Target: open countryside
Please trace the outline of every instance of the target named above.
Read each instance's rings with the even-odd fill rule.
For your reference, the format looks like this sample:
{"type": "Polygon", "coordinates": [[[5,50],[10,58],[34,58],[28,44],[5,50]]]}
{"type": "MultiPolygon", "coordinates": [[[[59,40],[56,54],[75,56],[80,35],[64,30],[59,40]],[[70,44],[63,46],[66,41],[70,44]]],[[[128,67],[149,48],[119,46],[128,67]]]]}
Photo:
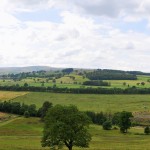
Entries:
{"type": "MultiPolygon", "coordinates": [[[[7,92],[8,97],[3,98],[2,96],[1,101],[8,100],[17,101],[28,104],[36,104],[38,108],[41,106],[43,101],[48,100],[54,104],[68,105],[72,104],[77,105],[80,110],[83,111],[89,110],[97,112],[103,111],[104,112],[116,112],[126,110],[124,111],[140,112],[138,113],[147,112],[150,116],[149,111],[150,95],[101,95],[69,94],[41,93],[34,92],[24,93],[20,92],[21,96],[14,98],[14,95],[19,94],[15,92],[7,92]],[[9,97],[11,93],[12,97],[9,97]]],[[[16,116],[6,120],[0,122],[0,144],[3,150],[17,150],[21,149],[28,150],[34,150],[32,149],[38,150],[43,149],[40,144],[43,128],[43,123],[37,118],[27,118],[16,116]]],[[[102,149],[108,149],[112,150],[121,149],[145,149],[150,146],[148,140],[149,142],[149,136],[143,134],[144,127],[132,127],[128,134],[125,135],[120,133],[119,129],[113,129],[110,131],[104,131],[101,126],[97,125],[90,125],[90,132],[92,135],[92,140],[90,144],[89,150],[96,150],[99,146],[102,149]]],[[[0,95],[4,95],[6,92],[0,92],[0,95]]],[[[7,114],[10,116],[12,114],[7,114]]],[[[78,147],[74,149],[79,149],[78,147]]],[[[146,123],[149,124],[149,122],[146,123]]]]}

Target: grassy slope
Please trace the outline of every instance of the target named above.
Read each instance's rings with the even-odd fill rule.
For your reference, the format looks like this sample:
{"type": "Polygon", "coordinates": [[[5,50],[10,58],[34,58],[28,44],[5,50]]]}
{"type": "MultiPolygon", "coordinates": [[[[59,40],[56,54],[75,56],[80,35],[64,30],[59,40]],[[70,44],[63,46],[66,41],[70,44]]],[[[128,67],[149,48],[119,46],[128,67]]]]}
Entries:
{"type": "Polygon", "coordinates": [[[30,93],[20,97],[19,97],[13,100],[23,102],[29,104],[33,104],[33,103],[37,105],[37,107],[40,107],[44,101],[48,101],[47,100],[51,102],[55,105],[57,104],[68,105],[73,104],[77,106],[80,110],[85,111],[89,110],[97,112],[104,111],[111,111],[113,112],[125,110],[128,111],[142,111],[149,110],[150,106],[150,95],[98,95],[92,94],[94,95],[86,94],[62,94],[56,93],[58,94],[52,93],[43,93],[37,92],[39,93],[30,93]]]}
{"type": "MultiPolygon", "coordinates": [[[[61,104],[65,105],[74,104],[78,106],[80,110],[107,111],[118,111],[125,110],[136,111],[140,111],[145,110],[143,106],[147,106],[147,110],[149,107],[150,95],[91,95],[87,94],[85,95],[79,94],[81,95],[75,94],[65,94],[43,93],[29,93],[13,99],[16,101],[21,101],[27,103],[34,103],[38,105],[38,107],[41,106],[42,102],[46,100],[50,100],[54,104],[61,104]]],[[[19,118],[15,118],[10,121],[7,121],[3,123],[0,123],[0,150],[41,150],[46,149],[41,147],[40,143],[43,129],[43,125],[38,118],[30,118],[26,119],[26,118],[21,117],[19,118]]],[[[102,130],[102,127],[94,125],[90,125],[90,131],[92,135],[92,140],[90,144],[90,148],[87,150],[122,150],[133,149],[135,150],[148,149],[150,146],[149,140],[150,136],[143,135],[143,128],[132,128],[127,135],[122,134],[117,130],[106,131],[102,130]]],[[[6,92],[5,99],[9,99],[14,98],[13,96],[17,92],[6,92]],[[9,97],[7,98],[7,94],[9,97]],[[12,95],[12,97],[10,96],[8,95],[12,95]]],[[[0,92],[0,95],[3,95],[3,92],[0,92]]],[[[79,148],[74,148],[75,150],[79,150],[79,148]]]]}
{"type": "MultiPolygon", "coordinates": [[[[0,150],[39,150],[43,149],[40,144],[42,133],[43,124],[36,118],[30,118],[26,119],[21,117],[22,118],[17,118],[7,124],[0,126],[0,150]]],[[[90,147],[86,150],[107,150],[105,149],[112,150],[119,150],[134,149],[139,150],[148,148],[150,146],[149,139],[150,136],[143,135],[143,129],[141,128],[132,128],[128,134],[126,135],[120,133],[119,130],[104,131],[100,126],[92,125],[90,127],[90,132],[92,135],[92,140],[90,144],[90,147]],[[137,133],[141,133],[138,136],[137,133]]],[[[73,149],[77,150],[80,148],[75,148],[73,149]]]]}

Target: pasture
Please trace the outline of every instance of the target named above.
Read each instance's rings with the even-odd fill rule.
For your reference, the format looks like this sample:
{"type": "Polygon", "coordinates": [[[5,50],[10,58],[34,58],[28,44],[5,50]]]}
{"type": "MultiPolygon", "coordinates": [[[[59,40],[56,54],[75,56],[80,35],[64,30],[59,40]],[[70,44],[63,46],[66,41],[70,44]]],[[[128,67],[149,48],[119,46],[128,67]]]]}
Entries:
{"type": "Polygon", "coordinates": [[[54,93],[38,92],[32,93],[34,92],[31,92],[27,94],[14,99],[12,100],[17,101],[28,104],[36,104],[37,108],[41,107],[44,101],[49,101],[53,103],[54,105],[58,104],[65,105],[71,105],[71,104],[75,105],[82,111],[87,111],[101,112],[99,111],[108,112],[116,112],[125,110],[126,111],[130,111],[134,112],[139,111],[146,111],[150,110],[150,95],[108,95],[88,94],[70,94],[62,93],[64,94],[58,93],[54,93]]]}
{"type": "MultiPolygon", "coordinates": [[[[55,80],[55,82],[52,81],[54,80],[50,80],[47,78],[33,78],[35,77],[28,78],[30,77],[21,80],[19,81],[15,81],[11,79],[7,80],[0,79],[0,86],[10,86],[18,84],[20,86],[24,86],[25,82],[26,83],[30,86],[40,87],[42,86],[49,87],[53,87],[55,85],[60,88],[66,88],[64,87],[73,88],[90,87],[97,88],[97,86],[88,86],[82,85],[83,82],[88,80],[90,79],[84,78],[83,77],[83,76],[72,74],[68,75],[66,75],[62,77],[55,80]],[[73,77],[75,78],[72,78],[73,77]]],[[[110,88],[122,88],[124,89],[129,87],[136,86],[138,88],[150,88],[150,82],[149,84],[148,79],[150,79],[150,76],[141,75],[136,77],[138,77],[138,79],[136,80],[107,80],[105,81],[110,82],[111,86],[101,86],[99,87],[110,88]],[[146,83],[144,84],[146,85],[141,85],[142,82],[146,83]],[[124,84],[125,82],[125,86],[124,84]]]]}
{"type": "MultiPolygon", "coordinates": [[[[40,144],[42,133],[43,125],[38,118],[27,118],[19,117],[10,122],[9,122],[4,125],[0,125],[0,150],[48,150],[48,148],[42,148],[40,144]]],[[[150,145],[149,140],[150,135],[144,135],[143,132],[143,128],[132,128],[129,132],[128,134],[122,134],[117,130],[111,129],[113,130],[108,131],[104,131],[101,126],[93,125],[91,125],[89,129],[91,134],[92,134],[92,140],[90,143],[90,147],[86,149],[89,150],[128,150],[139,150],[144,149],[144,150],[148,149],[150,145]]],[[[74,148],[74,150],[80,150],[80,148],[74,148]]],[[[64,150],[66,150],[65,147],[64,150]]]]}
{"type": "MultiPolygon", "coordinates": [[[[5,99],[4,96],[0,98],[0,100],[9,100],[23,102],[27,104],[36,104],[39,109],[43,102],[47,100],[51,102],[55,105],[57,104],[66,105],[75,104],[81,111],[85,111],[89,110],[97,112],[103,111],[106,112],[115,112],[124,110],[128,111],[137,112],[150,111],[150,95],[113,95],[77,94],[66,94],[34,92],[28,92],[30,93],[22,92],[0,92],[0,95],[5,95],[5,99]]],[[[15,116],[14,118],[0,122],[0,150],[48,150],[48,148],[42,148],[40,143],[42,135],[43,125],[39,118],[27,118],[15,116]]],[[[89,129],[92,136],[92,140],[90,143],[90,147],[86,149],[88,150],[139,150],[143,149],[144,150],[149,149],[150,145],[149,141],[150,135],[144,135],[143,133],[144,129],[141,127],[137,127],[131,128],[127,134],[121,134],[119,130],[113,129],[109,131],[104,131],[101,126],[95,125],[90,125],[89,129]]],[[[80,150],[80,148],[74,148],[74,150],[80,150]]]]}

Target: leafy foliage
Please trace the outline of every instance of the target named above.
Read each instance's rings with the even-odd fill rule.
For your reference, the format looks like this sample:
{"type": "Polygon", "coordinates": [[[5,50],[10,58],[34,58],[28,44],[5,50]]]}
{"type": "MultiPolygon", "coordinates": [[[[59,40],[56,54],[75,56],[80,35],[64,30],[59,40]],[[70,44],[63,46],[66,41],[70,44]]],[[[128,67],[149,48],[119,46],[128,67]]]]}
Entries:
{"type": "Polygon", "coordinates": [[[0,102],[0,111],[3,112],[11,113],[20,115],[24,115],[26,118],[26,116],[30,117],[28,116],[37,117],[41,117],[43,119],[45,116],[48,110],[48,109],[52,107],[52,103],[45,101],[47,102],[44,102],[42,107],[37,110],[36,107],[36,105],[35,104],[27,105],[23,103],[21,104],[20,102],[4,101],[5,102],[0,102]]]}
{"type": "Polygon", "coordinates": [[[109,70],[103,69],[105,70],[98,69],[96,70],[91,72],[87,72],[86,75],[86,77],[90,79],[91,80],[137,80],[137,79],[136,75],[132,74],[130,74],[124,71],[114,70],[109,70]]]}
{"type": "Polygon", "coordinates": [[[144,133],[148,135],[149,133],[150,135],[150,130],[149,126],[146,126],[144,129],[144,133]]]}
{"type": "Polygon", "coordinates": [[[87,85],[96,86],[110,86],[110,83],[105,81],[100,80],[98,81],[87,81],[83,82],[83,85],[87,85]]]}
{"type": "Polygon", "coordinates": [[[106,130],[111,130],[112,126],[112,125],[111,121],[108,120],[104,122],[103,125],[103,129],[106,130]]]}
{"type": "Polygon", "coordinates": [[[88,147],[89,141],[91,140],[91,136],[88,132],[87,128],[90,122],[89,118],[83,113],[78,110],[76,106],[65,106],[57,105],[50,109],[49,110],[45,118],[45,122],[44,133],[42,141],[42,146],[45,147],[47,146],[51,148],[51,149],[55,149],[56,147],[61,148],[62,148],[64,144],[70,150],[71,150],[73,146],[84,147],[88,147]]]}
{"type": "Polygon", "coordinates": [[[119,120],[118,126],[119,124],[120,130],[121,132],[126,133],[127,131],[131,126],[131,117],[133,117],[132,113],[130,112],[122,111],[124,112],[120,112],[119,114],[119,118],[118,122],[119,120]]]}

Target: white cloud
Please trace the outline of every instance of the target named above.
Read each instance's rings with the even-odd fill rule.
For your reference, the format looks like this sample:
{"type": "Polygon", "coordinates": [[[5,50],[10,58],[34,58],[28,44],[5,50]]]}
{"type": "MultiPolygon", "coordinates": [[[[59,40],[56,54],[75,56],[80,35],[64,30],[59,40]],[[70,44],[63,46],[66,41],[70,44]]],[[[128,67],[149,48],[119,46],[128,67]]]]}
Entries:
{"type": "Polygon", "coordinates": [[[0,61],[2,66],[15,66],[38,65],[47,65],[59,67],[75,67],[98,68],[110,68],[114,69],[137,70],[150,71],[149,67],[149,51],[150,47],[149,43],[150,39],[148,34],[131,31],[124,32],[119,29],[112,26],[115,21],[107,18],[118,18],[122,21],[136,21],[143,18],[145,13],[148,17],[148,1],[145,0],[141,2],[134,0],[131,1],[115,0],[110,1],[106,0],[95,0],[94,2],[89,0],[83,1],[76,0],[69,1],[68,5],[66,5],[69,0],[58,0],[57,2],[53,0],[21,0],[14,0],[13,3],[9,0],[3,0],[0,5],[1,11],[0,17],[1,21],[0,28],[0,61]],[[31,21],[22,21],[16,18],[15,14],[21,11],[36,11],[39,9],[48,9],[48,7],[62,8],[61,14],[62,22],[56,23],[48,21],[37,22],[31,21]],[[104,19],[98,23],[93,16],[102,16],[104,19]],[[5,9],[7,3],[7,9],[5,9]]]}

